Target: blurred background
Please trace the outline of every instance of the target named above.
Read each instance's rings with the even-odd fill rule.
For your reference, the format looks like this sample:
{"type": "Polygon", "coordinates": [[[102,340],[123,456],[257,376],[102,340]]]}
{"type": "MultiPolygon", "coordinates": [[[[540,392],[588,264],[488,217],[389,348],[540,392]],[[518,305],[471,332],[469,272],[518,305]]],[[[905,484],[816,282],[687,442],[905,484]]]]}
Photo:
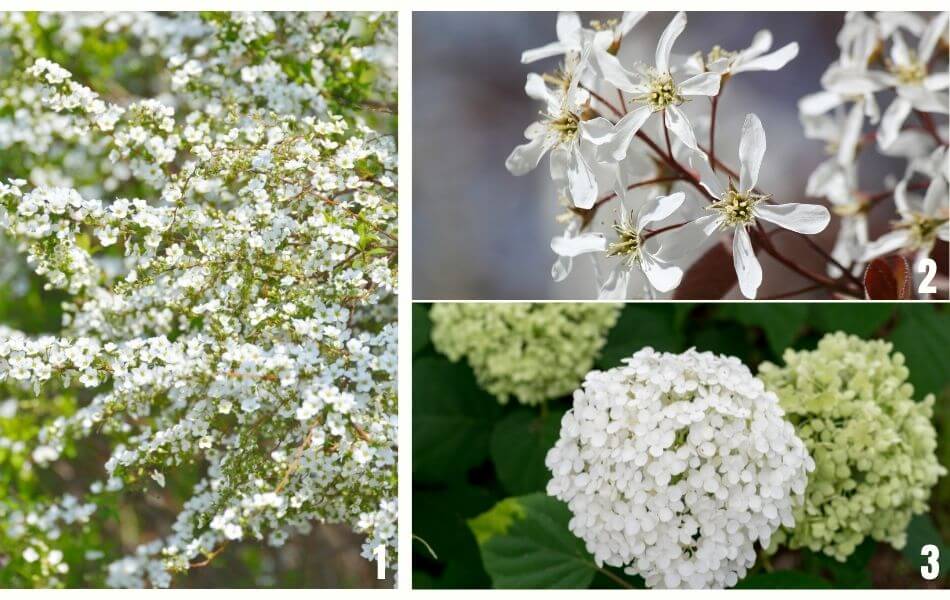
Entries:
{"type": "MultiPolygon", "coordinates": [[[[520,52],[555,41],[556,13],[416,12],[413,16],[413,298],[418,299],[586,299],[596,296],[589,260],[575,260],[573,273],[560,284],[551,280],[550,269],[555,257],[548,244],[564,228],[553,220],[559,212],[545,157],[537,170],[523,177],[512,176],[503,165],[512,148],[524,141],[523,129],[536,118],[541,106],[523,93],[526,74],[554,69],[561,59],[551,58],[528,65],[520,64],[520,52]]],[[[821,74],[838,55],[835,37],[845,17],[843,12],[689,13],[689,23],[673,49],[677,57],[719,45],[728,50],[745,49],[758,29],[770,29],[774,35],[773,50],[795,40],[800,46],[799,56],[777,73],[751,72],[731,79],[719,107],[716,153],[729,164],[737,165],[738,137],[744,115],[754,111],[762,120],[769,141],[759,184],[781,201],[801,201],[808,176],[825,157],[821,141],[805,140],[797,111],[797,101],[806,94],[819,91],[821,74]]],[[[637,59],[651,62],[657,40],[674,13],[649,13],[624,40],[620,56],[627,66],[637,59]]],[[[786,292],[809,283],[760,252],[764,275],[759,297],[786,292]]],[[[884,190],[884,173],[902,174],[904,162],[885,158],[873,150],[861,158],[862,189],[884,190]]],[[[776,237],[778,246],[797,261],[819,271],[823,262],[793,235],[776,237]]],[[[894,215],[892,201],[872,211],[871,239],[883,233],[894,215]]],[[[832,225],[816,239],[827,250],[834,242],[838,220],[833,218],[832,225]]],[[[619,13],[581,13],[582,21],[620,17],[619,13]]],[[[687,108],[695,125],[695,114],[709,114],[706,101],[687,108]]],[[[947,247],[944,243],[935,252],[945,273],[947,247]]],[[[726,297],[740,297],[734,289],[726,297]]],[[[890,98],[880,95],[884,107],[890,98]]]]}

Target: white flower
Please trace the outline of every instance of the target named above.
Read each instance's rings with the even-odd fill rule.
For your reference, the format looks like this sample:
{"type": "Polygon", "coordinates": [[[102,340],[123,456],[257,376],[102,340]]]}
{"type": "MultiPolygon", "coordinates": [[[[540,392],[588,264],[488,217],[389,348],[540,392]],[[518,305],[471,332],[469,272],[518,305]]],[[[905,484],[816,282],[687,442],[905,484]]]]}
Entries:
{"type": "Polygon", "coordinates": [[[578,218],[571,218],[563,234],[551,239],[551,250],[557,254],[558,258],[552,267],[552,278],[556,281],[562,281],[571,273],[574,257],[585,253],[602,252],[606,250],[606,237],[601,233],[595,233],[589,232],[579,233],[582,221],[578,218]]]}
{"type": "Polygon", "coordinates": [[[541,47],[522,52],[521,62],[527,64],[542,59],[554,56],[580,54],[585,43],[589,43],[597,32],[606,32],[610,39],[610,43],[618,43],[646,14],[646,12],[629,12],[625,12],[619,21],[597,22],[591,23],[594,29],[585,29],[578,15],[574,12],[562,12],[558,14],[556,26],[557,40],[541,47]]]}
{"type": "Polygon", "coordinates": [[[542,120],[529,124],[524,136],[531,141],[515,148],[506,160],[506,167],[513,175],[523,175],[533,170],[547,152],[551,151],[551,169],[567,179],[569,195],[574,205],[580,208],[590,208],[596,200],[598,191],[596,179],[590,163],[593,157],[593,148],[581,142],[589,123],[582,121],[583,108],[589,97],[589,93],[579,87],[580,79],[588,65],[589,51],[570,67],[556,89],[549,88],[542,76],[533,73],[528,75],[525,88],[527,95],[546,104],[546,110],[542,120]]]}
{"type": "Polygon", "coordinates": [[[645,347],[614,370],[590,372],[574,395],[573,407],[562,419],[559,439],[544,461],[553,474],[546,493],[566,502],[573,515],[569,529],[581,538],[599,566],[624,567],[627,573],[642,575],[649,587],[718,588],[734,586],[756,559],[755,543],[767,546],[777,528],[794,524],[793,511],[801,502],[814,463],[779,406],[778,400],[738,359],[690,350],[682,354],[659,353],[645,347]]]}
{"type": "Polygon", "coordinates": [[[695,53],[684,65],[686,72],[696,74],[708,71],[718,72],[724,76],[735,75],[742,72],[763,71],[776,71],[782,68],[798,55],[799,48],[797,42],[792,42],[773,52],[769,53],[773,40],[771,32],[767,30],[760,30],[755,34],[749,47],[738,51],[728,51],[717,45],[707,54],[695,53]]]}
{"type": "Polygon", "coordinates": [[[655,54],[655,67],[647,69],[638,64],[636,72],[626,70],[617,58],[595,44],[596,60],[606,80],[620,90],[634,95],[633,99],[639,106],[622,117],[605,135],[592,137],[592,141],[599,146],[599,156],[603,159],[622,160],[626,155],[633,138],[654,112],[662,112],[665,126],[686,146],[694,151],[699,152],[694,132],[684,112],[679,108],[688,98],[698,96],[715,96],[719,92],[720,74],[711,72],[697,74],[678,83],[673,76],[670,60],[673,45],[685,28],[687,21],[685,13],[679,11],[662,33],[655,54]]]}
{"type": "Polygon", "coordinates": [[[756,225],[758,218],[802,234],[814,234],[824,230],[830,220],[830,212],[824,206],[796,203],[768,204],[772,197],[759,193],[756,189],[759,171],[766,148],[765,132],[757,115],[749,114],[745,119],[739,146],[740,173],[738,182],[720,182],[704,155],[698,155],[700,168],[705,171],[701,183],[718,200],[708,207],[714,214],[698,218],[671,235],[683,240],[670,248],[670,259],[680,255],[693,238],[710,235],[719,230],[732,230],[734,235],[733,244],[733,258],[741,292],[746,298],[754,299],[762,278],[761,268],[751,243],[748,228],[756,225]]]}
{"type": "Polygon", "coordinates": [[[39,559],[39,555],[37,551],[32,547],[28,547],[22,554],[23,559],[29,563],[33,563],[39,559]]]}
{"type": "Polygon", "coordinates": [[[895,141],[909,113],[914,110],[947,114],[950,110],[950,96],[945,92],[939,92],[950,87],[950,74],[945,70],[935,73],[930,73],[928,64],[942,35],[946,33],[950,13],[944,12],[933,18],[921,34],[916,51],[908,48],[900,31],[893,34],[888,67],[890,74],[886,76],[885,81],[896,89],[897,96],[884,112],[878,132],[878,142],[882,148],[887,148],[895,141]]]}

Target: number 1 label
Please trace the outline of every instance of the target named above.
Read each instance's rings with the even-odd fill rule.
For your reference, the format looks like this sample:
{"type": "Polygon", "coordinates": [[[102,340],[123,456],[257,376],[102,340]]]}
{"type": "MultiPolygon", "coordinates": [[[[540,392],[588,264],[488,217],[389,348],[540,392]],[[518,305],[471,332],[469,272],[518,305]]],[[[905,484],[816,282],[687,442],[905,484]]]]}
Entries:
{"type": "Polygon", "coordinates": [[[376,556],[377,562],[377,579],[382,580],[386,579],[386,546],[380,545],[373,550],[373,554],[376,556]]]}

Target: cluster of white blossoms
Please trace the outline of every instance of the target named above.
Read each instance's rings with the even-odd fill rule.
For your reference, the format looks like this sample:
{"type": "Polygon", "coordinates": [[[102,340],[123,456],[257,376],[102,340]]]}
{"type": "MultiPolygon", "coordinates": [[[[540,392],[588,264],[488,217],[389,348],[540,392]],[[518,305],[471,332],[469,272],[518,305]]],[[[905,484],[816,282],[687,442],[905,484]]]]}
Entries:
{"type": "Polygon", "coordinates": [[[86,572],[88,580],[118,587],[169,586],[173,575],[211,561],[235,541],[258,541],[276,546],[320,523],[344,523],[365,537],[362,554],[369,561],[384,546],[390,566],[396,564],[396,401],[397,155],[389,117],[367,106],[388,104],[394,80],[392,15],[327,14],[38,15],[9,13],[0,17],[0,73],[8,85],[0,99],[0,157],[23,157],[18,176],[0,183],[0,234],[47,285],[67,293],[60,331],[38,336],[0,327],[0,391],[11,396],[12,410],[0,412],[0,444],[30,471],[53,472],[83,447],[105,448],[101,474],[77,498],[46,492],[39,501],[5,496],[0,504],[0,562],[30,585],[62,585],[65,572],[86,572]],[[171,528],[123,556],[83,557],[63,550],[71,534],[107,522],[106,506],[129,502],[144,491],[184,485],[178,472],[185,467],[201,471],[180,506],[166,516],[171,528]],[[117,46],[128,68],[154,68],[151,97],[84,84],[65,67],[44,57],[51,38],[70,51],[117,46]],[[35,419],[27,440],[4,435],[4,418],[35,419]],[[59,414],[47,408],[62,396],[74,399],[59,414]],[[25,66],[13,74],[5,60],[25,66]]]}
{"type": "Polygon", "coordinates": [[[780,201],[756,186],[766,147],[765,129],[756,114],[747,114],[742,129],[737,168],[730,168],[715,148],[716,110],[726,82],[745,71],[778,71],[798,55],[795,41],[772,51],[772,35],[767,29],[755,33],[748,48],[732,51],[718,46],[677,60],[673,46],[687,26],[686,14],[678,12],[661,34],[651,60],[627,65],[620,58],[620,48],[646,13],[630,11],[617,21],[594,21],[586,28],[575,13],[560,13],[557,23],[558,41],[522,54],[524,64],[556,56],[564,61],[556,72],[527,75],[526,95],[545,104],[541,118],[524,131],[528,142],[514,149],[505,164],[515,176],[532,171],[546,153],[550,155],[550,172],[560,200],[568,209],[558,220],[566,225],[563,234],[552,239],[551,248],[558,257],[551,274],[558,282],[569,275],[574,257],[587,254],[594,262],[598,298],[621,299],[630,294],[648,297],[672,291],[680,285],[685,267],[698,259],[698,249],[709,236],[724,235],[731,250],[741,293],[754,299],[763,277],[756,251],[761,250],[820,287],[853,296],[864,296],[857,274],[870,258],[902,248],[917,248],[925,256],[937,237],[947,239],[947,127],[937,127],[925,111],[947,113],[947,66],[933,51],[946,37],[946,14],[928,21],[916,16],[881,15],[875,20],[860,13],[850,14],[840,37],[842,60],[821,81],[832,90],[801,101],[806,135],[826,140],[836,156],[821,166],[806,187],[809,195],[828,199],[843,218],[835,251],[826,252],[812,242],[809,246],[827,262],[829,275],[811,272],[783,256],[770,240],[769,225],[810,236],[826,229],[832,214],[822,205],[780,201]],[[894,230],[876,243],[868,243],[866,227],[851,220],[869,209],[870,199],[856,190],[857,176],[847,169],[861,144],[863,115],[870,112],[872,92],[896,89],[898,97],[885,114],[878,137],[881,145],[913,158],[903,179],[891,189],[901,219],[894,230]],[[868,72],[866,66],[881,42],[894,37],[888,72],[868,72]],[[924,123],[896,142],[898,129],[913,108],[924,123]],[[852,113],[834,120],[823,113],[847,101],[856,103],[852,113]],[[920,35],[919,50],[908,50],[899,31],[904,27],[920,35]],[[605,221],[596,217],[605,207],[615,216],[605,221]],[[930,185],[912,182],[916,174],[926,176],[930,185]],[[601,268],[604,259],[614,259],[610,269],[601,268]],[[857,60],[850,56],[858,47],[863,54],[857,60]],[[918,198],[912,190],[927,190],[918,198]]]}
{"type": "Polygon", "coordinates": [[[780,407],[777,399],[737,358],[690,350],[681,354],[660,353],[647,346],[624,361],[624,365],[604,372],[592,371],[574,394],[573,408],[563,417],[559,442],[547,453],[546,464],[553,475],[546,492],[566,502],[573,515],[569,529],[584,541],[597,564],[625,568],[625,573],[642,575],[649,587],[721,588],[735,585],[756,561],[756,542],[765,548],[778,528],[794,526],[793,511],[800,505],[814,462],[780,407]]]}
{"type": "Polygon", "coordinates": [[[806,137],[825,142],[829,157],[812,173],[807,183],[807,194],[828,199],[842,222],[832,256],[858,273],[865,263],[880,256],[898,252],[913,255],[915,264],[929,256],[937,239],[950,241],[950,166],[947,159],[948,131],[946,119],[939,123],[934,119],[950,112],[950,74],[947,63],[949,13],[943,12],[929,19],[910,12],[881,12],[872,17],[862,12],[850,12],[838,34],[839,59],[828,67],[821,79],[822,91],[801,98],[799,109],[806,137]],[[860,189],[859,160],[865,150],[875,146],[881,154],[906,159],[905,173],[891,177],[890,190],[880,194],[869,194],[860,189]],[[888,232],[870,241],[867,215],[875,205],[892,197],[898,215],[888,232]],[[893,97],[881,115],[878,96],[893,97]],[[916,39],[916,45],[908,45],[908,38],[916,39]]]}

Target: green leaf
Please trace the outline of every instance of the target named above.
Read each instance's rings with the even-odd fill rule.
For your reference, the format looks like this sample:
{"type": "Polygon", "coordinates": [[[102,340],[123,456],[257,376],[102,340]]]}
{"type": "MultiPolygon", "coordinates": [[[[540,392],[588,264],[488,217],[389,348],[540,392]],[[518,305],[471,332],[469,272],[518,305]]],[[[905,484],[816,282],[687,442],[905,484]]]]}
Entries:
{"type": "Polygon", "coordinates": [[[621,360],[628,357],[645,346],[650,346],[659,351],[678,352],[683,351],[683,336],[674,323],[674,312],[668,304],[626,304],[617,323],[609,333],[607,341],[596,363],[597,367],[603,369],[612,368],[621,364],[621,360]]]}
{"type": "Polygon", "coordinates": [[[463,477],[468,469],[479,464],[488,457],[488,447],[493,424],[501,410],[496,400],[478,387],[469,366],[459,363],[453,363],[441,358],[424,358],[413,362],[413,480],[425,482],[449,481],[463,477]]]}
{"type": "Polygon", "coordinates": [[[803,304],[759,302],[744,302],[720,305],[720,316],[733,319],[742,324],[761,328],[764,332],[770,348],[776,356],[780,357],[786,348],[790,347],[805,326],[808,316],[808,307],[803,304]]]}
{"type": "Polygon", "coordinates": [[[908,525],[907,534],[907,542],[902,551],[905,558],[915,569],[925,565],[928,559],[921,554],[923,547],[931,544],[936,546],[939,552],[940,575],[938,579],[944,578],[950,575],[950,547],[942,537],[936,527],[930,515],[922,514],[914,517],[908,525]]]}
{"type": "Polygon", "coordinates": [[[431,322],[429,318],[429,307],[421,304],[413,304],[412,309],[412,352],[414,356],[430,344],[431,322]]]}
{"type": "Polygon", "coordinates": [[[919,303],[909,304],[899,306],[899,322],[890,335],[890,340],[894,343],[895,349],[904,354],[907,366],[910,372],[909,379],[914,386],[916,399],[921,399],[928,393],[940,394],[947,386],[950,369],[950,354],[947,350],[950,346],[950,313],[945,310],[938,310],[932,305],[919,303]]]}
{"type": "Polygon", "coordinates": [[[895,311],[893,304],[867,302],[862,304],[830,302],[811,304],[811,324],[818,330],[824,333],[840,331],[866,338],[870,336],[889,320],[895,311]]]}
{"type": "Polygon", "coordinates": [[[566,505],[551,497],[540,493],[502,500],[489,511],[468,522],[480,547],[483,563],[496,588],[549,589],[567,589],[588,588],[598,570],[580,539],[574,536],[567,527],[571,514],[566,505]]]}
{"type": "Polygon", "coordinates": [[[507,492],[513,495],[520,495],[543,490],[551,476],[544,464],[545,455],[558,439],[561,419],[565,410],[554,410],[542,415],[531,409],[517,409],[496,424],[490,442],[490,453],[498,478],[507,492]]]}
{"type": "Polygon", "coordinates": [[[826,589],[832,587],[827,581],[815,575],[805,572],[790,570],[784,570],[767,573],[759,573],[745,578],[736,585],[736,589],[826,589]]]}

